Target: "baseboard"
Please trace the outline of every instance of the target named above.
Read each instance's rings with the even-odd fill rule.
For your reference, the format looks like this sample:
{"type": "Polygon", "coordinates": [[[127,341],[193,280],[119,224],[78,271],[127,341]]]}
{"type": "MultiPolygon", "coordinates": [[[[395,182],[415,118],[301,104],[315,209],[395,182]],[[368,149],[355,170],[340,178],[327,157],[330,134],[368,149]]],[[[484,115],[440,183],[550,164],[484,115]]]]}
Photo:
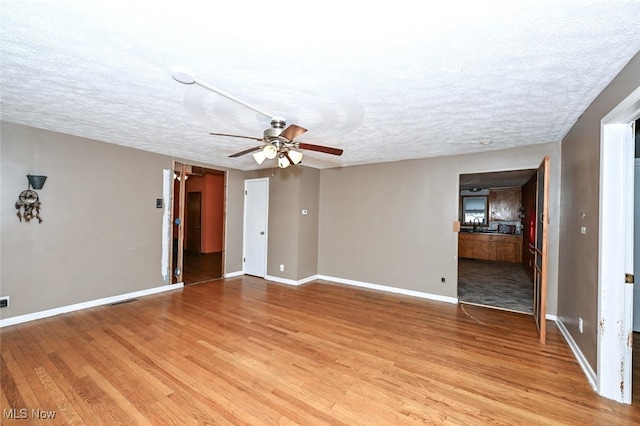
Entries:
{"type": "Polygon", "coordinates": [[[454,304],[458,304],[458,299],[454,297],[450,297],[400,288],[375,284],[359,281],[322,275],[317,275],[314,279],[320,279],[334,282],[342,284],[366,288],[376,290],[399,294],[432,300],[445,302],[454,304]]]}
{"type": "Polygon", "coordinates": [[[166,285],[119,295],[79,303],[51,309],[43,311],[6,318],[0,320],[0,328],[54,316],[80,310],[114,303],[134,298],[150,295],[182,288],[184,287],[184,283],[178,283],[176,284],[166,285]]]}
{"type": "Polygon", "coordinates": [[[302,285],[315,280],[319,278],[317,275],[304,278],[300,280],[295,280],[289,279],[273,276],[268,275],[264,277],[266,280],[289,285],[297,286],[302,285]]]}
{"type": "Polygon", "coordinates": [[[233,272],[227,273],[224,274],[224,278],[232,278],[244,275],[244,272],[242,271],[237,271],[233,272]]]}
{"type": "Polygon", "coordinates": [[[578,346],[566,328],[563,322],[557,318],[556,323],[559,329],[573,353],[575,357],[582,369],[593,389],[593,390],[597,392],[598,386],[598,380],[596,374],[591,367],[578,346]]]}

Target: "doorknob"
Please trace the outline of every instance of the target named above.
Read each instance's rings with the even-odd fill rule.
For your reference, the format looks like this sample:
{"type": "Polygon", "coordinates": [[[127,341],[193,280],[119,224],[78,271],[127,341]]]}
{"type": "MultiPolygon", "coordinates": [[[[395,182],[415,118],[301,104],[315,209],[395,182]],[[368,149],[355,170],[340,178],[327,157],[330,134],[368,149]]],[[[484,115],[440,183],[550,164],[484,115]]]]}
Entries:
{"type": "Polygon", "coordinates": [[[265,233],[266,232],[262,231],[261,230],[260,235],[264,235],[265,233]]]}

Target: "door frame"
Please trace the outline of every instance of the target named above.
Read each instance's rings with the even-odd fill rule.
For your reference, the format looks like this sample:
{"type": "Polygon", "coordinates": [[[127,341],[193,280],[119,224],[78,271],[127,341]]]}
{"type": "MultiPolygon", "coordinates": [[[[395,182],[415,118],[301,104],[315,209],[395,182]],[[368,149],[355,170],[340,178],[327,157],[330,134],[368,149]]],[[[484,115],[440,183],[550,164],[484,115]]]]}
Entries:
{"type": "Polygon", "coordinates": [[[545,156],[536,173],[537,178],[536,183],[536,226],[534,244],[535,255],[534,256],[534,293],[533,310],[539,334],[539,340],[541,344],[546,344],[546,316],[548,276],[548,248],[549,208],[550,172],[550,156],[545,156]]]}
{"type": "Polygon", "coordinates": [[[625,273],[633,273],[633,187],[634,157],[631,130],[631,123],[640,117],[640,86],[601,120],[600,155],[600,168],[598,286],[597,379],[597,392],[602,396],[627,404],[631,404],[632,376],[632,364],[633,286],[624,284],[625,273]]]}
{"type": "Polygon", "coordinates": [[[184,267],[185,230],[186,200],[186,179],[175,180],[175,174],[179,172],[181,176],[188,176],[191,172],[192,168],[196,167],[204,169],[208,173],[213,172],[222,174],[223,178],[222,189],[223,193],[222,208],[222,247],[221,270],[221,278],[226,278],[225,270],[227,239],[227,212],[228,190],[228,171],[226,171],[199,165],[183,163],[174,159],[172,168],[169,179],[171,183],[169,184],[170,200],[170,227],[169,238],[172,249],[170,252],[168,261],[169,265],[170,273],[169,279],[170,283],[183,283],[184,267]],[[178,210],[177,215],[175,211],[176,205],[178,210]],[[176,186],[178,187],[176,195],[176,186]],[[176,245],[174,248],[174,239],[176,245]]]}

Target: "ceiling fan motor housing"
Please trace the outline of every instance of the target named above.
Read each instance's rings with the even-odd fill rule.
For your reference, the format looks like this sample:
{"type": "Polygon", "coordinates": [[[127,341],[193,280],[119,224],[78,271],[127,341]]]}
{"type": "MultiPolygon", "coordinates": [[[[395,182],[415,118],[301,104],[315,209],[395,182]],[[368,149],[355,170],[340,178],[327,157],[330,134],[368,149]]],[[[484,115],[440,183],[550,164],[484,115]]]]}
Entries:
{"type": "Polygon", "coordinates": [[[271,141],[276,138],[278,138],[283,131],[286,126],[286,122],[284,118],[278,117],[273,117],[271,121],[271,128],[264,130],[264,139],[267,141],[271,141]]]}
{"type": "Polygon", "coordinates": [[[270,141],[273,139],[278,138],[281,133],[282,133],[283,129],[277,128],[269,128],[264,131],[264,137],[265,141],[270,141]]]}

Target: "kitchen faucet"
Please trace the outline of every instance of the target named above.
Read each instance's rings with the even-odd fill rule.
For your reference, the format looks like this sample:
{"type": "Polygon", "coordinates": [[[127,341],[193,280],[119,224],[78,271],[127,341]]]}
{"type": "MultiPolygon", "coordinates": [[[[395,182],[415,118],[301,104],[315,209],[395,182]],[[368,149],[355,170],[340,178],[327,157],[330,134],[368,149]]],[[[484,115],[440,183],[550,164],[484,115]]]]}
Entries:
{"type": "Polygon", "coordinates": [[[473,221],[473,231],[476,232],[477,230],[477,225],[480,226],[481,224],[481,222],[479,218],[474,218],[473,221]]]}

